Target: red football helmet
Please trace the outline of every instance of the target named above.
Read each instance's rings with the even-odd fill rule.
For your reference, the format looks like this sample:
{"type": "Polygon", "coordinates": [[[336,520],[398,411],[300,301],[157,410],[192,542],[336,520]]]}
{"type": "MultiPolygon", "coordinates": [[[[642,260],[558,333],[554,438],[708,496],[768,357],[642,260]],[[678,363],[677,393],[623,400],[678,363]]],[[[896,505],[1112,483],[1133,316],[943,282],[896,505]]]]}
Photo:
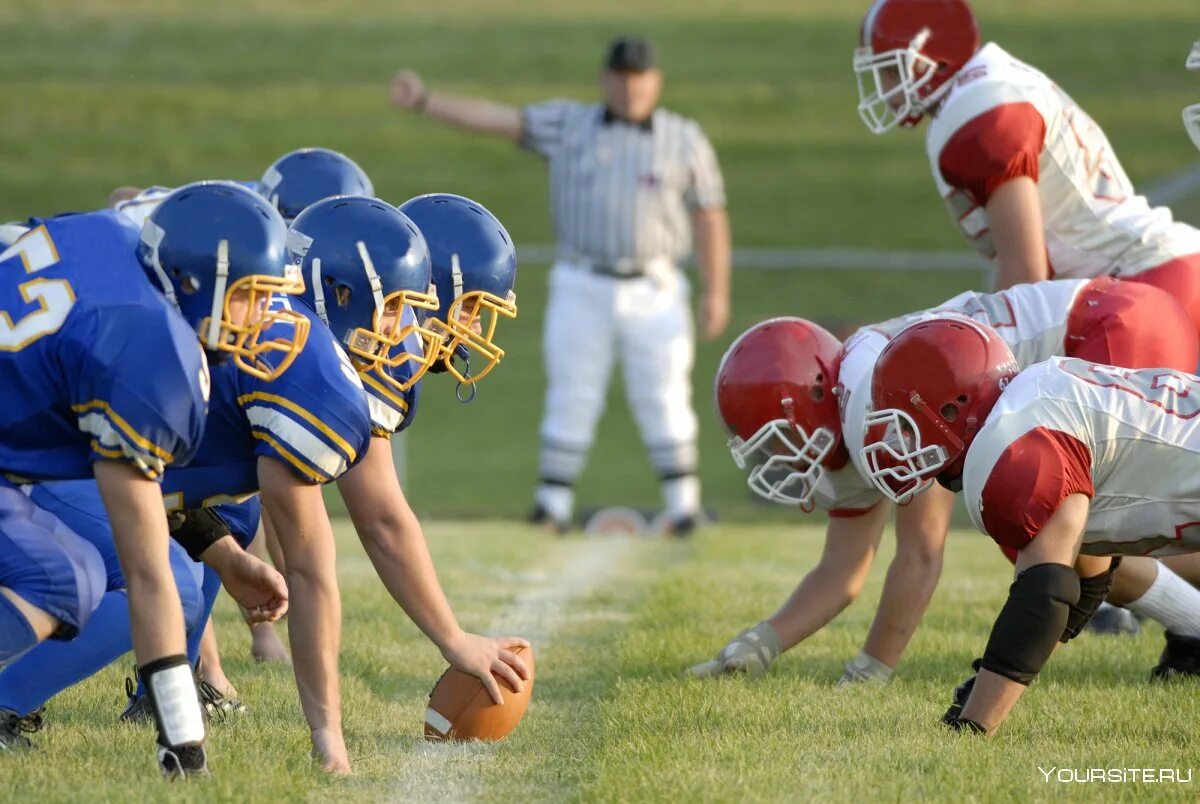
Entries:
{"type": "Polygon", "coordinates": [[[748,484],[756,494],[772,501],[800,506],[811,511],[813,494],[825,468],[838,469],[845,465],[848,456],[842,447],[839,408],[835,390],[841,345],[833,335],[814,323],[798,318],[775,318],[753,326],[735,340],[722,359],[715,380],[715,408],[732,436],[728,444],[737,467],[749,471],[748,484]]]}
{"type": "Polygon", "coordinates": [[[946,471],[952,478],[960,474],[967,449],[1007,384],[1020,370],[1006,342],[992,328],[964,316],[946,316],[919,322],[901,331],[882,351],[875,366],[872,381],[872,410],[865,419],[867,430],[861,455],[873,482],[885,496],[902,505],[929,486],[936,476],[946,471]]]}
{"type": "Polygon", "coordinates": [[[943,97],[951,79],[978,50],[980,39],[974,16],[965,0],[875,0],[863,20],[860,31],[860,46],[856,49],[853,62],[860,96],[858,111],[869,130],[881,135],[897,125],[912,126],[943,97]]]}

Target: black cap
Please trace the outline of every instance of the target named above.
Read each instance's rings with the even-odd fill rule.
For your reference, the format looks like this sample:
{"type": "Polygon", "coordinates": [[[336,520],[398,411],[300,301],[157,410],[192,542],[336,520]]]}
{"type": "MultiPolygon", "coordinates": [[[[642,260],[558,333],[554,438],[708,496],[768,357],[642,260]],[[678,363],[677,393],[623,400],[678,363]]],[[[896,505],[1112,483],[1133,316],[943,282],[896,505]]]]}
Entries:
{"type": "Polygon", "coordinates": [[[604,65],[607,70],[618,72],[641,72],[655,67],[656,56],[653,46],[645,39],[635,36],[623,36],[616,39],[610,44],[604,65]]]}

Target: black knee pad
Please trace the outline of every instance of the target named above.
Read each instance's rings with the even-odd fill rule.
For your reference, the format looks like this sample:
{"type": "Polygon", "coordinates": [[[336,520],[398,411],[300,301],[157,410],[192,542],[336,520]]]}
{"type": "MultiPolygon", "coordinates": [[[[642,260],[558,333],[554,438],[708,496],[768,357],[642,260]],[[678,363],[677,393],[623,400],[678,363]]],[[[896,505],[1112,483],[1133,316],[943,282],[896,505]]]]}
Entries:
{"type": "Polygon", "coordinates": [[[1072,607],[1080,601],[1080,580],[1073,569],[1062,564],[1046,563],[1034,566],[1020,573],[1010,588],[1009,596],[994,625],[981,663],[981,667],[1024,685],[1031,683],[1050,656],[1056,644],[1065,631],[1072,607]]]}

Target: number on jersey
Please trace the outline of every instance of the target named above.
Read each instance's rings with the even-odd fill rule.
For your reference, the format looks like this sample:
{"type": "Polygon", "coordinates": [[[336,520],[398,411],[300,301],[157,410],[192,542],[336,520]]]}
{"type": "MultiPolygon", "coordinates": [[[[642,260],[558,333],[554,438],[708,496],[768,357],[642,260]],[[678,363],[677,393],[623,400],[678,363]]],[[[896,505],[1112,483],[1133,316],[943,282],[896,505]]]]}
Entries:
{"type": "MultiPolygon", "coordinates": [[[[25,304],[37,304],[37,309],[22,314],[0,309],[0,351],[12,352],[19,351],[39,339],[55,332],[62,326],[75,301],[72,287],[66,280],[35,278],[16,284],[16,288],[25,304]]],[[[0,289],[10,285],[12,273],[18,269],[18,258],[25,274],[35,274],[60,262],[58,252],[45,226],[40,226],[24,235],[0,255],[0,289]]]]}

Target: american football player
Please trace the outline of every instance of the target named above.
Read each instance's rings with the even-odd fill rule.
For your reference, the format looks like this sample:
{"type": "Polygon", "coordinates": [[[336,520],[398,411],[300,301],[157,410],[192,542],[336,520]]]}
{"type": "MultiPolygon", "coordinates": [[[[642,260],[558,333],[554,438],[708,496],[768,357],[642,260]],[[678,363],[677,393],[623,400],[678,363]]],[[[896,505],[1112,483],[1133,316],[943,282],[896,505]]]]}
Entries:
{"type": "MultiPolygon", "coordinates": [[[[126,578],[134,649],[149,688],[158,732],[158,763],[166,775],[205,773],[204,726],[184,650],[183,619],[168,557],[168,528],[158,484],[167,468],[193,457],[202,438],[210,379],[204,352],[196,347],[195,336],[218,364],[267,377],[259,361],[266,353],[287,362],[303,344],[303,337],[265,338],[262,331],[274,321],[261,304],[272,291],[299,291],[295,275],[286,272],[281,218],[258,197],[231,185],[203,183],[182,188],[173,197],[188,215],[171,217],[147,232],[155,249],[141,249],[137,234],[109,211],[29,221],[28,230],[0,258],[18,276],[36,274],[36,278],[10,285],[0,320],[0,385],[11,390],[0,415],[1,533],[8,547],[0,552],[0,667],[11,664],[45,638],[68,639],[84,627],[105,593],[107,572],[99,551],[18,488],[15,484],[94,476],[126,578]]],[[[228,538],[216,538],[193,547],[196,555],[219,570],[236,598],[258,618],[278,617],[286,608],[287,592],[279,575],[247,555],[228,538]]],[[[6,748],[27,744],[9,713],[3,713],[0,741],[6,748]]]]}
{"type": "MultiPolygon", "coordinates": [[[[311,320],[314,330],[293,366],[269,386],[248,386],[233,375],[214,373],[214,397],[206,438],[188,467],[170,472],[164,486],[170,500],[190,512],[231,496],[261,490],[265,505],[264,523],[279,537],[293,601],[291,629],[294,666],[317,757],[327,769],[341,772],[350,769],[341,730],[336,662],[339,622],[332,558],[332,536],[316,482],[336,479],[359,534],[387,587],[454,665],[483,679],[495,700],[500,698],[493,671],[519,687],[528,670],[509,648],[528,644],[517,638],[491,639],[468,634],[459,628],[436,581],[421,532],[398,487],[386,437],[412,421],[419,379],[431,362],[441,358],[442,336],[425,338],[413,312],[439,308],[430,286],[431,268],[423,236],[401,212],[376,199],[343,197],[316,204],[296,221],[289,233],[289,251],[310,283],[307,295],[293,306],[311,320]],[[367,466],[360,472],[345,471],[359,459],[367,466]],[[331,336],[323,321],[335,327],[339,337],[331,336]]],[[[479,286],[496,281],[495,259],[456,262],[462,294],[480,293],[479,286]]],[[[498,227],[494,217],[476,205],[468,213],[480,225],[498,227]]],[[[145,699],[135,695],[127,714],[144,711],[145,699]]],[[[59,676],[57,690],[79,680],[59,676]]],[[[214,597],[206,587],[204,620],[214,597]]],[[[76,661],[71,666],[90,667],[96,662],[76,661]]],[[[74,647],[85,644],[85,631],[74,647]]],[[[466,240],[480,237],[468,230],[466,240]]]]}
{"type": "Polygon", "coordinates": [[[990,42],[981,46],[975,19],[966,0],[875,0],[863,19],[853,63],[859,86],[859,113],[869,130],[881,134],[897,126],[912,127],[928,116],[926,147],[937,188],[972,248],[997,265],[996,288],[1053,278],[1136,275],[1167,290],[1185,307],[1194,323],[1200,322],[1200,230],[1174,220],[1168,208],[1152,206],[1135,191],[1102,130],[1067,93],[1044,74],[990,42]]]}
{"type": "Polygon", "coordinates": [[[1125,369],[1074,358],[1054,358],[1022,369],[1004,339],[986,324],[961,316],[916,322],[901,332],[881,351],[873,373],[868,431],[861,454],[872,481],[884,496],[900,503],[918,497],[934,483],[962,491],[972,522],[1002,546],[1017,551],[1016,576],[972,679],[959,689],[943,721],[958,729],[993,733],[1057,646],[1076,636],[1112,587],[1120,556],[1170,556],[1200,551],[1200,490],[1194,464],[1200,441],[1200,377],[1172,368],[1125,369]]]}
{"type": "MultiPolygon", "coordinates": [[[[774,616],[736,636],[713,660],[691,668],[690,674],[763,673],[775,658],[827,624],[861,592],[890,510],[873,486],[860,456],[874,363],[891,336],[912,323],[950,310],[992,324],[1011,346],[1021,366],[1061,353],[1132,366],[1163,365],[1186,368],[1196,365],[1198,346],[1185,313],[1165,292],[1148,285],[1099,277],[1093,280],[1060,280],[1018,286],[996,294],[964,293],[933,309],[858,330],[844,345],[816,324],[799,319],[774,319],[751,328],[732,345],[722,361],[715,383],[716,409],[734,438],[730,443],[735,462],[748,472],[749,487],[765,499],[829,513],[825,550],[819,562],[774,616]]],[[[897,551],[864,649],[847,665],[841,682],[888,680],[917,627],[940,576],[942,555],[951,517],[953,493],[936,488],[896,512],[897,551]]],[[[1121,602],[1168,627],[1200,635],[1200,593],[1169,569],[1148,561],[1124,567],[1128,590],[1121,602]]],[[[1188,661],[1193,650],[1182,656],[1164,656],[1163,671],[1188,661]]]]}
{"type": "MultiPolygon", "coordinates": [[[[288,224],[304,209],[316,202],[335,195],[360,195],[371,197],[375,195],[370,179],[358,164],[342,153],[324,148],[309,147],[295,150],[281,156],[267,168],[261,180],[236,182],[268,199],[288,224]]],[[[141,188],[128,186],[115,189],[110,195],[107,204],[133,225],[140,229],[145,220],[172,188],[160,186],[141,188]]],[[[5,234],[0,227],[0,238],[5,234]]]]}
{"type": "MultiPolygon", "coordinates": [[[[315,202],[334,195],[374,195],[372,183],[361,167],[346,155],[330,149],[309,147],[294,150],[276,159],[265,171],[261,180],[236,182],[266,197],[289,224],[300,211],[315,202]]],[[[161,201],[173,190],[169,187],[153,186],[147,188],[119,187],[110,194],[108,205],[116,210],[122,218],[139,229],[161,201]]],[[[227,695],[226,703],[233,704],[236,700],[236,691],[224,673],[217,650],[215,634],[210,621],[201,646],[204,659],[201,678],[208,685],[202,690],[223,698],[227,695]]],[[[272,622],[250,624],[252,654],[261,659],[290,661],[272,622]]],[[[254,540],[248,549],[262,559],[268,558],[265,534],[263,538],[254,540]]],[[[274,555],[279,553],[277,545],[272,545],[274,555]]],[[[188,650],[195,663],[194,652],[188,650]]],[[[0,228],[0,239],[5,235],[0,228]]]]}
{"type": "MultiPolygon", "coordinates": [[[[435,309],[411,302],[405,308],[410,334],[380,366],[373,367],[369,355],[352,354],[364,383],[372,417],[372,447],[364,460],[370,466],[385,459],[384,440],[410,426],[416,414],[423,372],[449,372],[473,398],[475,384],[497,365],[504,353],[494,340],[499,317],[515,317],[515,251],[506,230],[489,211],[469,199],[449,194],[430,194],[407,201],[401,208],[414,217],[427,237],[435,286],[445,287],[435,309]],[[469,367],[472,355],[476,356],[476,372],[469,367]],[[426,327],[412,326],[419,315],[426,327]]],[[[349,492],[361,501],[351,512],[359,534],[388,590],[453,664],[480,677],[495,700],[500,695],[477,636],[461,633],[438,585],[419,524],[400,488],[393,468],[351,473],[337,484],[344,497],[349,492]]],[[[330,237],[339,205],[312,211],[294,239],[294,257],[311,271],[314,264],[327,279],[342,273],[361,283],[363,269],[345,237],[330,237]],[[303,246],[313,228],[327,233],[315,238],[322,248],[306,253],[303,246]],[[321,253],[336,249],[333,260],[321,253]]],[[[224,675],[210,623],[200,647],[202,690],[213,706],[228,710],[243,709],[235,688],[224,675]]],[[[356,341],[371,310],[365,305],[366,288],[360,288],[357,304],[351,303],[343,310],[331,306],[326,294],[313,292],[311,307],[327,311],[331,327],[344,329],[348,347],[356,341]]],[[[498,639],[506,661],[519,639],[498,639]]]]}

